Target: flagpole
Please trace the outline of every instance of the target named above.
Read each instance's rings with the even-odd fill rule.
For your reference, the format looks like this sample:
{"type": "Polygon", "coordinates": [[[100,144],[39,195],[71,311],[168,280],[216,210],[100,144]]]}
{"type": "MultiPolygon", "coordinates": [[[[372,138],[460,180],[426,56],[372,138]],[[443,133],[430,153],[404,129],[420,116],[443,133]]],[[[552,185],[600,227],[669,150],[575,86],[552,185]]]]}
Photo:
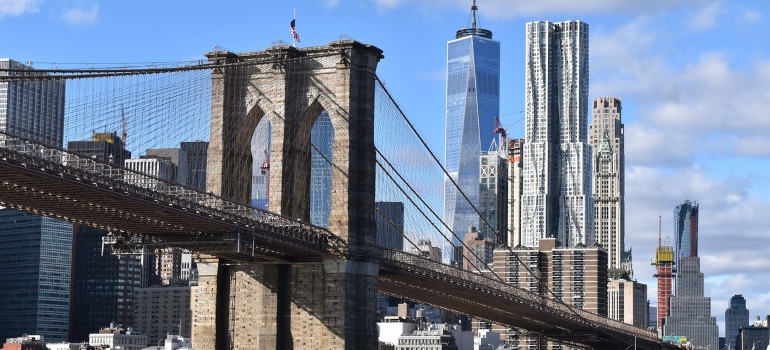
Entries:
{"type": "MultiPolygon", "coordinates": [[[[293,34],[292,37],[292,41],[293,47],[296,47],[296,42],[293,34]]],[[[296,6],[294,6],[294,11],[293,20],[296,20],[296,6]]]]}

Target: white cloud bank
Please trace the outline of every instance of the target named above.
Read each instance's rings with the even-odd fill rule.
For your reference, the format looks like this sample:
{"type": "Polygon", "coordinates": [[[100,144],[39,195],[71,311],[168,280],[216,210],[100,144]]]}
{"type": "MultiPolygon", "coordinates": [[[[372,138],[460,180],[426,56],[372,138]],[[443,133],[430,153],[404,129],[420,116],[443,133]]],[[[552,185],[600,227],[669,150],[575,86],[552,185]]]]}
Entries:
{"type": "Polygon", "coordinates": [[[0,20],[7,16],[19,16],[27,12],[33,13],[38,11],[38,1],[34,0],[0,0],[0,20]]]}
{"type": "Polygon", "coordinates": [[[63,20],[68,23],[72,25],[82,25],[94,23],[97,21],[99,10],[99,5],[94,5],[89,8],[83,8],[79,7],[70,9],[65,11],[62,16],[63,20]]]}

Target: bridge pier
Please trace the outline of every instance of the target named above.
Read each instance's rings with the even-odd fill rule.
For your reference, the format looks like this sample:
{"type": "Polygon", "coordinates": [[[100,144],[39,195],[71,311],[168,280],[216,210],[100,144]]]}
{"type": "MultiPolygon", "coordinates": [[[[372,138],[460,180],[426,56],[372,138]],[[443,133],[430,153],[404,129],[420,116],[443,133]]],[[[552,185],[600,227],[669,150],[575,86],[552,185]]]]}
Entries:
{"type": "Polygon", "coordinates": [[[261,118],[267,118],[271,125],[270,158],[269,210],[305,222],[310,220],[310,131],[321,112],[326,111],[333,125],[331,210],[328,229],[346,243],[346,247],[330,247],[329,253],[319,261],[268,265],[236,265],[210,259],[199,272],[199,287],[196,297],[201,307],[196,307],[194,347],[206,349],[377,349],[376,298],[379,264],[368,257],[376,242],[374,207],[375,185],[374,108],[375,69],[383,54],[379,48],[350,40],[331,43],[327,46],[302,49],[291,47],[272,47],[262,52],[239,54],[221,51],[209,53],[207,57],[214,65],[229,64],[212,72],[212,117],[207,169],[207,189],[230,200],[244,204],[249,202],[252,161],[249,142],[261,118]]]}
{"type": "Polygon", "coordinates": [[[199,286],[197,291],[194,330],[196,347],[218,349],[377,349],[376,311],[376,284],[379,265],[375,263],[336,259],[328,259],[320,263],[255,265],[229,265],[225,262],[210,258],[199,261],[199,286]]]}

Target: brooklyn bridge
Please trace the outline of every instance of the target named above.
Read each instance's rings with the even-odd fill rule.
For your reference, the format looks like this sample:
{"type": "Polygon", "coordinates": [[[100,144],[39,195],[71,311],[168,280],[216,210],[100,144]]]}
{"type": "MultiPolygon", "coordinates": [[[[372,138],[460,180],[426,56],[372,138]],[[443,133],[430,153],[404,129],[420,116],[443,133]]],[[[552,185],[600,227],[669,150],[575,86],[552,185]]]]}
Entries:
{"type": "Polygon", "coordinates": [[[199,272],[199,286],[193,324],[197,348],[206,349],[301,348],[326,349],[377,349],[376,300],[379,293],[411,300],[507,327],[570,347],[598,349],[659,349],[667,347],[654,332],[615,321],[572,306],[545,293],[533,293],[509,284],[490,268],[474,271],[462,269],[378,242],[376,231],[377,201],[403,201],[406,226],[399,232],[404,244],[416,247],[417,240],[428,239],[443,245],[461,233],[451,232],[436,212],[446,172],[375,72],[384,53],[377,47],[343,39],[324,46],[301,48],[278,44],[260,52],[238,53],[219,51],[206,53],[207,61],[143,66],[60,68],[25,70],[10,68],[0,75],[0,82],[66,81],[65,135],[76,140],[101,127],[132,131],[128,144],[136,149],[168,146],[181,141],[209,140],[205,191],[88,156],[10,130],[0,133],[0,205],[110,231],[105,241],[114,254],[139,254],[149,249],[182,248],[196,253],[199,272]],[[329,116],[334,136],[327,162],[331,167],[330,211],[327,228],[311,224],[311,154],[318,151],[310,132],[322,112],[329,116]],[[252,170],[263,154],[269,161],[266,207],[251,206],[252,170]],[[269,137],[263,141],[265,152],[253,152],[255,129],[268,124],[269,137]]]}

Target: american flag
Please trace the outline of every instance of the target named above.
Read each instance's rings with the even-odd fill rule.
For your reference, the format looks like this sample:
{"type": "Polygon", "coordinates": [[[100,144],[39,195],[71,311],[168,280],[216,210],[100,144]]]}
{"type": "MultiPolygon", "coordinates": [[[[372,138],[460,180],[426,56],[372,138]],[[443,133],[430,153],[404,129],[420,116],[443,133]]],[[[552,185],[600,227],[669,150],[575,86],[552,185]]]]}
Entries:
{"type": "Polygon", "coordinates": [[[296,32],[295,27],[295,20],[293,19],[290,24],[290,28],[293,38],[298,42],[300,42],[300,38],[298,33],[296,32]]]}

